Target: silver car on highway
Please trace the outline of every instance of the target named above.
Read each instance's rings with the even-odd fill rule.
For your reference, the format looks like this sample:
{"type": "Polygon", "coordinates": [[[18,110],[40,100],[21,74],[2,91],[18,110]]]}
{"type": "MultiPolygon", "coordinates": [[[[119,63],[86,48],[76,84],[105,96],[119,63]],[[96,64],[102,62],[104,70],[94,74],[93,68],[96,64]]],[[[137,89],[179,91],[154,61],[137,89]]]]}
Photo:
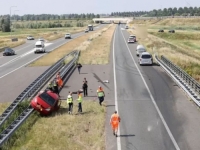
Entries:
{"type": "Polygon", "coordinates": [[[151,54],[147,52],[144,52],[140,55],[139,60],[139,64],[142,65],[152,65],[153,63],[153,59],[151,54]]]}

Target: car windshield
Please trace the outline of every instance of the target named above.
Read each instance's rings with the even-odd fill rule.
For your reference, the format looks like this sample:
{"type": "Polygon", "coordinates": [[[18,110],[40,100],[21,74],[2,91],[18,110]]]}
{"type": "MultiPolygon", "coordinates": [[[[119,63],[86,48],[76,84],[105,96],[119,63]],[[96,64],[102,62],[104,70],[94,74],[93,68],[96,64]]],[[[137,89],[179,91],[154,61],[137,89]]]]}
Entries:
{"type": "Polygon", "coordinates": [[[133,40],[135,38],[131,37],[130,36],[129,40],[133,40]]]}
{"type": "Polygon", "coordinates": [[[141,58],[147,59],[151,58],[151,55],[142,55],[141,58]]]}
{"type": "Polygon", "coordinates": [[[54,106],[55,102],[56,102],[54,98],[53,98],[48,94],[45,92],[44,92],[40,95],[38,96],[48,104],[51,106],[54,106]]]}
{"type": "Polygon", "coordinates": [[[135,38],[135,36],[131,36],[131,38],[135,38]]]}
{"type": "Polygon", "coordinates": [[[36,45],[36,48],[41,48],[43,46],[41,45],[36,45]]]}
{"type": "Polygon", "coordinates": [[[11,52],[13,50],[9,49],[5,49],[5,52],[11,52]]]}

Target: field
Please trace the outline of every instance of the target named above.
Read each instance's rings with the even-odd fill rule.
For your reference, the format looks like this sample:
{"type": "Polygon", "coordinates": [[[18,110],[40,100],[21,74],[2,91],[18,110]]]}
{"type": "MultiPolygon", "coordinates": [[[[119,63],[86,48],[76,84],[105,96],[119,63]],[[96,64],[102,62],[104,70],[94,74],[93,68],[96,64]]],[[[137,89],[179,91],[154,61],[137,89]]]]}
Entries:
{"type": "MultiPolygon", "coordinates": [[[[0,32],[0,48],[5,47],[15,47],[25,43],[26,41],[26,37],[30,35],[34,36],[36,40],[37,39],[41,37],[42,37],[47,40],[50,41],[57,39],[64,36],[65,33],[76,33],[82,31],[86,28],[87,25],[92,23],[91,20],[75,21],[77,20],[66,20],[64,21],[62,20],[58,21],[62,24],[66,24],[66,23],[70,25],[70,27],[54,28],[42,28],[34,29],[26,28],[14,29],[14,32],[0,32]],[[78,27],[76,26],[77,22],[79,22],[83,24],[83,27],[78,27]],[[15,42],[13,42],[12,43],[11,38],[18,38],[19,41],[15,42]]],[[[24,26],[29,26],[26,24],[32,24],[36,22],[34,21],[25,21],[23,22],[19,21],[16,23],[13,24],[20,24],[24,26]]],[[[48,21],[38,21],[38,23],[42,24],[49,23],[48,21]]],[[[52,23],[57,22],[55,21],[49,21],[52,23]]]]}
{"type": "Polygon", "coordinates": [[[200,81],[200,33],[200,27],[199,23],[200,19],[198,18],[186,18],[182,19],[176,18],[171,18],[173,19],[155,20],[146,20],[148,21],[140,20],[135,20],[129,25],[135,28],[133,29],[129,29],[129,32],[136,35],[139,41],[139,43],[144,44],[147,48],[149,52],[158,54],[160,57],[161,55],[165,56],[186,71],[189,74],[197,80],[200,81]],[[168,33],[169,29],[173,29],[177,32],[175,33],[168,33]],[[158,32],[159,29],[162,29],[166,32],[162,33],[158,32]]]}

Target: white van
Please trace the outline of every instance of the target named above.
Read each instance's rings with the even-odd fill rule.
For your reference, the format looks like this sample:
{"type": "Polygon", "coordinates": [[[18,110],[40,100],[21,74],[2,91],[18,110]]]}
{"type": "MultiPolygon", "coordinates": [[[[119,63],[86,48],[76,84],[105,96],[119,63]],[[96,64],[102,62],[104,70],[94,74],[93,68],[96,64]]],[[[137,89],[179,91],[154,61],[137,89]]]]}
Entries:
{"type": "Polygon", "coordinates": [[[37,41],[35,44],[35,48],[34,53],[41,53],[39,52],[45,53],[45,46],[43,41],[37,41]]]}
{"type": "Polygon", "coordinates": [[[146,50],[144,46],[142,45],[138,45],[136,51],[136,55],[139,56],[142,52],[146,52],[146,50]]]}

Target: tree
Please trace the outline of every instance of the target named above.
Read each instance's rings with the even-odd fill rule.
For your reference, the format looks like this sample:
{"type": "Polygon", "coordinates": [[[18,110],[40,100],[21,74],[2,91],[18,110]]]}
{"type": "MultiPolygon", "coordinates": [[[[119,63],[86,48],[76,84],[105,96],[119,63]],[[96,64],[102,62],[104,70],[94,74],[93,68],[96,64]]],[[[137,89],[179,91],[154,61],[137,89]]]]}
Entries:
{"type": "Polygon", "coordinates": [[[10,18],[8,15],[7,17],[3,17],[1,20],[1,25],[0,23],[1,27],[1,31],[4,32],[10,32],[11,31],[10,26],[10,18]]]}

